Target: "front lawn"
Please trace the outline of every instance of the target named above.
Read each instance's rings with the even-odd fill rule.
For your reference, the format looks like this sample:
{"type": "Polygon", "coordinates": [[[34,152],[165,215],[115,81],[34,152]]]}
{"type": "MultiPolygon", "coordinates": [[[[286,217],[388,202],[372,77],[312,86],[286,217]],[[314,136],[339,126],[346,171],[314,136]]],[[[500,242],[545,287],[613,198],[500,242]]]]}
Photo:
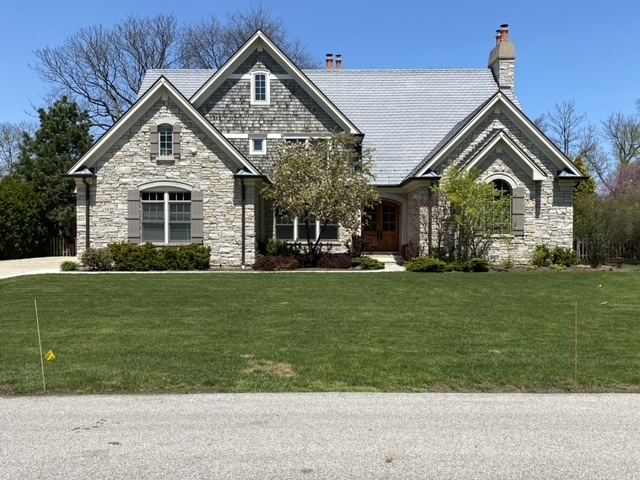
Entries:
{"type": "Polygon", "coordinates": [[[62,393],[142,392],[355,391],[574,391],[575,305],[578,301],[579,331],[579,391],[640,391],[640,272],[517,272],[480,274],[352,273],[256,273],[45,275],[0,280],[0,394],[42,392],[42,381],[33,301],[37,299],[44,352],[52,348],[58,360],[44,364],[48,391],[62,393]]]}

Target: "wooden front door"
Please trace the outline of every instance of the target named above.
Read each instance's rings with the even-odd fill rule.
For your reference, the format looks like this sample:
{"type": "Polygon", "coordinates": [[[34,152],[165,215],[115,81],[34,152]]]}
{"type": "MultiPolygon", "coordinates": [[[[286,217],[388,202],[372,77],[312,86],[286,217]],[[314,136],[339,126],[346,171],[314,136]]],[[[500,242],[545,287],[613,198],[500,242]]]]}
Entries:
{"type": "Polygon", "coordinates": [[[363,235],[375,238],[377,242],[373,250],[384,251],[399,251],[400,244],[399,240],[400,236],[400,205],[389,201],[384,200],[366,212],[366,220],[363,224],[363,235]]]}

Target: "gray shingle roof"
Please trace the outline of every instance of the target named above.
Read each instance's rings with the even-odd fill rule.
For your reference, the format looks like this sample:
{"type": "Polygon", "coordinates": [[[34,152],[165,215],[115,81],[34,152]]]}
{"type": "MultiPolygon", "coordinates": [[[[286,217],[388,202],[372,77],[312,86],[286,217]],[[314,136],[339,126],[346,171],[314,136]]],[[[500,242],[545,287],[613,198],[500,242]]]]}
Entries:
{"type": "Polygon", "coordinates": [[[365,135],[363,147],[374,149],[374,170],[377,185],[399,184],[448,134],[457,124],[499,90],[489,69],[477,70],[448,70],[376,70],[304,71],[307,75],[365,135]]]}
{"type": "Polygon", "coordinates": [[[145,92],[162,76],[166,77],[188,100],[215,72],[215,70],[207,69],[149,69],[146,73],[140,88],[138,98],[145,92]]]}
{"type": "MultiPolygon", "coordinates": [[[[395,185],[401,183],[451,132],[455,127],[499,90],[490,69],[461,70],[455,69],[438,70],[344,70],[340,71],[304,70],[305,75],[365,134],[363,147],[374,149],[374,172],[377,185],[395,185]]],[[[190,98],[213,74],[214,70],[148,70],[140,91],[144,92],[163,74],[185,97],[190,98]]]]}

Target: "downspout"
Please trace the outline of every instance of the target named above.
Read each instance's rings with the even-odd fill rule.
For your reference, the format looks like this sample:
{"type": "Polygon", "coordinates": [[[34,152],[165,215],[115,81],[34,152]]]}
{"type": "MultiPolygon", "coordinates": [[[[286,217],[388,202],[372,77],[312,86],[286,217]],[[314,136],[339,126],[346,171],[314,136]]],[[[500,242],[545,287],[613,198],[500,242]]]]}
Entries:
{"type": "Polygon", "coordinates": [[[241,260],[242,268],[245,268],[246,242],[246,229],[245,220],[246,216],[245,195],[245,186],[244,179],[240,178],[241,186],[241,260]]]}
{"type": "Polygon", "coordinates": [[[82,180],[85,186],[86,206],[86,213],[85,211],[86,219],[85,217],[86,225],[85,229],[86,243],[86,249],[90,249],[90,184],[84,176],[82,180]]]}

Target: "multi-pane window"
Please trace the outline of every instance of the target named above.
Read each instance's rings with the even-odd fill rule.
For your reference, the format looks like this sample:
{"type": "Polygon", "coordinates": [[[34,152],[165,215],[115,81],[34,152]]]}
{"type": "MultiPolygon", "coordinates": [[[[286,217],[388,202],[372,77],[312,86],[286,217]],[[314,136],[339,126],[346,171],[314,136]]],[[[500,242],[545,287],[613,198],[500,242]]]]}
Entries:
{"type": "MultiPolygon", "coordinates": [[[[304,219],[299,218],[289,219],[282,214],[276,213],[275,218],[275,238],[280,240],[295,241],[307,241],[308,235],[313,240],[317,240],[323,225],[320,221],[313,219],[309,220],[309,228],[307,231],[307,225],[304,219]]],[[[334,223],[328,223],[320,238],[323,240],[338,240],[338,224],[334,223]]]]}
{"type": "Polygon", "coordinates": [[[258,73],[254,75],[254,101],[261,102],[267,101],[266,84],[266,74],[262,73],[258,73]]]}
{"type": "Polygon", "coordinates": [[[159,151],[159,155],[162,157],[173,156],[173,130],[172,126],[168,125],[163,125],[158,128],[159,151]]]}
{"type": "Polygon", "coordinates": [[[156,243],[185,243],[190,241],[191,237],[191,192],[148,192],[141,192],[142,216],[142,241],[156,243]]]}
{"type": "MultiPolygon", "coordinates": [[[[496,215],[500,218],[495,219],[493,223],[493,234],[512,234],[512,202],[508,201],[505,207],[504,215],[496,215]]],[[[510,184],[504,180],[498,179],[492,181],[496,190],[496,200],[500,200],[506,197],[512,198],[512,190],[510,184]]]]}

